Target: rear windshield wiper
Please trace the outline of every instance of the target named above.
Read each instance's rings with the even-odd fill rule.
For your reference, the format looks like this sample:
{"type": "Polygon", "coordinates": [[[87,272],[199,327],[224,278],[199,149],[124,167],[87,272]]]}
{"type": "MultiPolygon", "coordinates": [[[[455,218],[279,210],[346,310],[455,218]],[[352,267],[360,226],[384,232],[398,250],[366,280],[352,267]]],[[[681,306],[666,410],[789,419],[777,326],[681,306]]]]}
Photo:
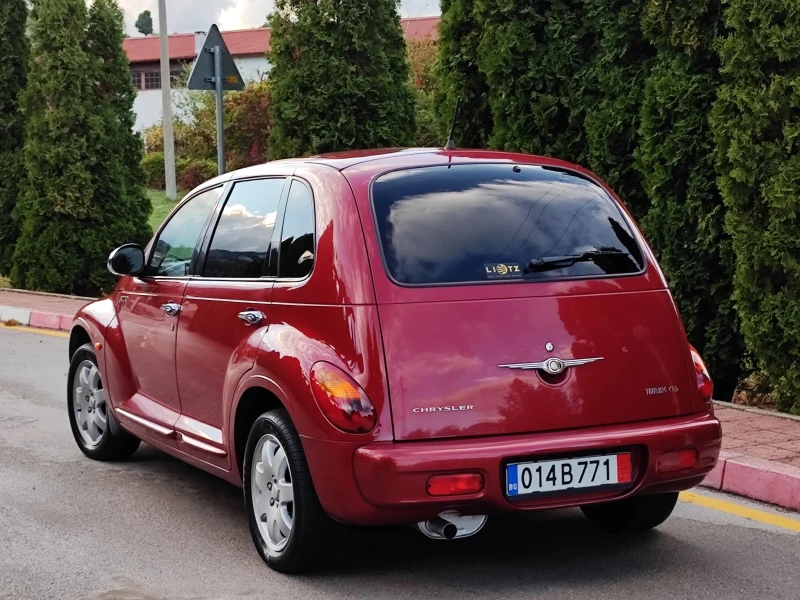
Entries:
{"type": "Polygon", "coordinates": [[[560,256],[554,256],[530,259],[531,260],[522,271],[526,274],[558,269],[568,267],[580,262],[596,262],[600,259],[607,257],[623,256],[633,258],[628,252],[617,250],[593,250],[585,252],[560,256]]]}

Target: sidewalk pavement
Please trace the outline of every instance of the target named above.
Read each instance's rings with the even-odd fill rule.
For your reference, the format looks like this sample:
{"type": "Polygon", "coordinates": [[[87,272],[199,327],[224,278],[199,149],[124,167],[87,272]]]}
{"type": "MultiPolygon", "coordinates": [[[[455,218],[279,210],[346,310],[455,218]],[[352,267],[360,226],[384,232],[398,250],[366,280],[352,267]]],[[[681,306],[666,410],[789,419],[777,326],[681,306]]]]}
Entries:
{"type": "MultiPolygon", "coordinates": [[[[747,497],[800,512],[800,418],[756,409],[741,407],[722,402],[715,402],[715,412],[723,426],[723,451],[717,466],[702,484],[703,486],[747,497]]],[[[69,331],[75,312],[93,299],[49,294],[36,294],[0,289],[0,321],[15,321],[22,325],[34,327],[69,331]]]]}
{"type": "Polygon", "coordinates": [[[13,290],[0,289],[0,321],[15,321],[22,325],[41,328],[69,331],[75,314],[83,306],[93,299],[52,294],[30,293],[13,290]]]}
{"type": "Polygon", "coordinates": [[[701,485],[794,510],[800,511],[800,418],[773,412],[716,402],[715,413],[722,423],[723,435],[723,451],[716,467],[701,485]]]}

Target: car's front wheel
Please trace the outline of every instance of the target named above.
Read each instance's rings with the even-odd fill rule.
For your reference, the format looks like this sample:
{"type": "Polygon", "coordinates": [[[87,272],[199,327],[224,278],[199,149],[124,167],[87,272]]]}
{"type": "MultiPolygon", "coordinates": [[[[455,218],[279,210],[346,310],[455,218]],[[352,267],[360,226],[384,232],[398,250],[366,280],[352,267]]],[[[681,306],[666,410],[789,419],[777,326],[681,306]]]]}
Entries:
{"type": "Polygon", "coordinates": [[[638,532],[652,529],[663,523],[671,515],[678,499],[678,492],[635,496],[619,501],[581,506],[581,510],[593,525],[602,530],[612,532],[638,532]]]}
{"type": "Polygon", "coordinates": [[[118,429],[116,433],[112,429],[110,422],[113,417],[109,411],[106,391],[100,375],[94,350],[91,344],[85,344],[76,351],[71,360],[68,381],[68,412],[73,436],[81,451],[90,458],[101,461],[109,461],[122,460],[131,456],[140,445],[140,440],[128,433],[118,429]]]}
{"type": "Polygon", "coordinates": [[[309,570],[317,565],[324,552],[332,522],[323,509],[316,494],[298,433],[285,410],[274,410],[261,415],[252,426],[246,445],[243,469],[243,486],[251,536],[260,555],[269,566],[278,571],[292,573],[309,570]]]}

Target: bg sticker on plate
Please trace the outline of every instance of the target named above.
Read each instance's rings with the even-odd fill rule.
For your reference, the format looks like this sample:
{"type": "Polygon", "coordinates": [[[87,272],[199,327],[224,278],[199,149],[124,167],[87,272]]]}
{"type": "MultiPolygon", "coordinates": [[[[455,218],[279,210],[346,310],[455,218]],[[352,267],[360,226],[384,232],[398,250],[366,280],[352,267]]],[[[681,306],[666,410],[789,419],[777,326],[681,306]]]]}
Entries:
{"type": "Polygon", "coordinates": [[[506,279],[521,278],[523,274],[521,269],[518,263],[493,263],[484,265],[485,272],[487,279],[506,279]]]}

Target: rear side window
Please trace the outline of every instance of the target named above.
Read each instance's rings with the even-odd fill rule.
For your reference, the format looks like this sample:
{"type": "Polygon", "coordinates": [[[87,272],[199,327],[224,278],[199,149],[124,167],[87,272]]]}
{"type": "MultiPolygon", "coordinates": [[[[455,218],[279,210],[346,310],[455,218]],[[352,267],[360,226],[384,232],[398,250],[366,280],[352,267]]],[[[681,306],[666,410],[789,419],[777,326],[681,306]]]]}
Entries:
{"type": "Polygon", "coordinates": [[[225,204],[210,245],[204,269],[203,276],[219,278],[260,278],[264,273],[265,262],[274,231],[278,208],[285,179],[262,179],[236,183],[225,204]]]}
{"type": "Polygon", "coordinates": [[[313,268],[315,256],[315,245],[314,208],[312,195],[305,185],[296,180],[292,182],[287,202],[282,232],[280,248],[280,269],[279,274],[281,278],[303,278],[310,274],[313,268]]]}
{"type": "Polygon", "coordinates": [[[542,281],[569,278],[627,275],[641,272],[644,265],[642,253],[618,206],[599,186],[572,174],[535,166],[503,165],[461,165],[404,170],[382,176],[373,185],[373,206],[385,263],[390,276],[400,284],[421,285],[515,280],[542,281]],[[538,265],[525,272],[532,260],[538,265]]]}

